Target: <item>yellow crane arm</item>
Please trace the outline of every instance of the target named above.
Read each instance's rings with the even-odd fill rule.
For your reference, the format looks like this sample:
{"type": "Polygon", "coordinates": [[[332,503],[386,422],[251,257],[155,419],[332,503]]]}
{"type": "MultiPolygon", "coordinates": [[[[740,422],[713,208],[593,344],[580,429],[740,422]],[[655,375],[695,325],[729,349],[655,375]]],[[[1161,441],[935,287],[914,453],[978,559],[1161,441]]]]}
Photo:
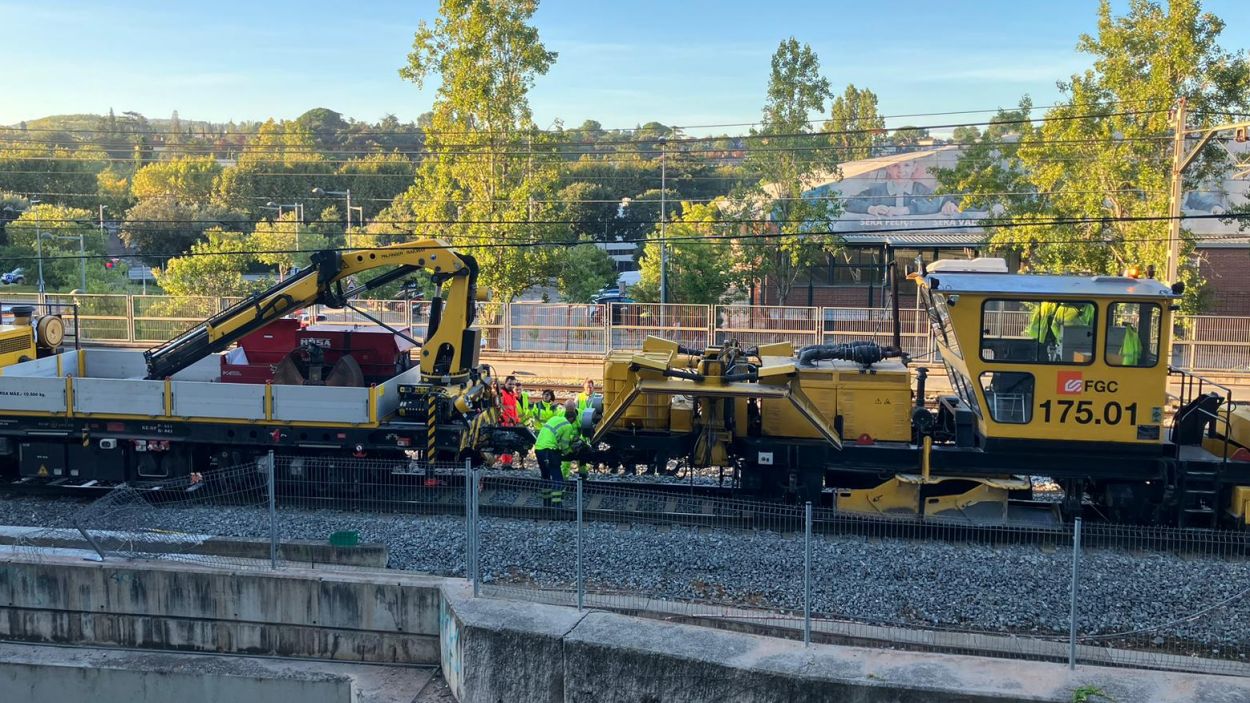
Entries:
{"type": "Polygon", "coordinates": [[[145,352],[149,379],[164,379],[213,353],[222,351],[242,337],[300,309],[316,304],[334,308],[344,308],[350,295],[379,286],[424,269],[437,286],[449,283],[446,298],[436,295],[431,302],[430,321],[421,356],[422,375],[431,381],[461,376],[477,366],[481,332],[472,327],[476,310],[478,265],[472,256],[458,253],[444,240],[429,239],[383,247],[346,251],[326,250],[313,253],[309,268],[243,300],[163,344],[145,352]],[[343,287],[347,278],[389,265],[397,267],[366,282],[356,290],[345,292],[343,287]]]}

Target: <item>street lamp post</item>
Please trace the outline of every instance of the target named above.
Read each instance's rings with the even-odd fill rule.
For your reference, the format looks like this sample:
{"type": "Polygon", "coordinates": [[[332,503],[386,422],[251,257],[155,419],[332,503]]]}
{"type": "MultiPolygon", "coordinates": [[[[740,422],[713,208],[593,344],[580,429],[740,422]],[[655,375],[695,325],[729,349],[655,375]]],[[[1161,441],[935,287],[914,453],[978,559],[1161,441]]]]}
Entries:
{"type": "Polygon", "coordinates": [[[343,191],[333,191],[325,190],[319,187],[312,188],[312,194],[318,196],[344,196],[346,200],[346,226],[345,235],[350,247],[350,239],[351,217],[353,209],[360,211],[360,222],[363,226],[363,206],[353,207],[351,203],[351,192],[349,188],[343,191]]]}
{"type": "MultiPolygon", "coordinates": [[[[87,293],[86,272],[85,246],[84,231],[80,229],[79,234],[80,262],[80,286],[83,293],[87,293]]],[[[102,245],[107,252],[107,238],[105,232],[105,218],[104,214],[107,207],[103,204],[99,204],[99,228],[102,245]]]]}
{"type": "MultiPolygon", "coordinates": [[[[38,283],[37,292],[41,301],[45,293],[45,284],[43,270],[42,245],[42,233],[40,227],[40,214],[37,208],[35,210],[35,235],[37,252],[38,272],[38,283]]],[[[32,206],[39,204],[40,200],[31,198],[28,202],[32,206]]]]}
{"type": "Polygon", "coordinates": [[[275,210],[280,221],[284,208],[289,208],[295,211],[297,217],[297,221],[295,225],[295,248],[297,255],[301,251],[300,240],[300,229],[303,223],[303,205],[298,203],[292,204],[280,204],[273,201],[270,201],[259,209],[271,210],[275,210]]]}

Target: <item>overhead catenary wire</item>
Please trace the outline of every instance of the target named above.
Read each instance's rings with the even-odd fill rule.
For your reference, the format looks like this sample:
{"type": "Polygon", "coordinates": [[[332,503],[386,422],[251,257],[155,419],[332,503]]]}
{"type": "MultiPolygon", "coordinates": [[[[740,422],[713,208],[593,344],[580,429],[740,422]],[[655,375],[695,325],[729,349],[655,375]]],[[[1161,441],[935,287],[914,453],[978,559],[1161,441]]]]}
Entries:
{"type": "MultiPolygon", "coordinates": [[[[843,237],[847,235],[937,232],[976,229],[1019,229],[1036,227],[1099,224],[1163,222],[1173,219],[1190,220],[1208,220],[1213,219],[1250,221],[1250,213],[1231,213],[1224,215],[1192,215],[1175,218],[1166,215],[1086,218],[1055,218],[1031,221],[984,222],[915,227],[911,226],[835,231],[732,233],[708,235],[624,238],[613,243],[653,244],[672,243],[717,243],[743,240],[778,239],[805,237],[843,237]]],[[[267,249],[212,252],[142,253],[135,256],[152,259],[213,256],[228,257],[310,253],[311,249],[267,249]]],[[[525,241],[497,241],[498,237],[480,237],[489,241],[467,246],[473,249],[493,249],[564,248],[571,244],[594,243],[574,240],[560,241],[539,240],[525,241]]],[[[104,259],[117,259],[118,254],[88,254],[6,257],[9,261],[104,259]]],[[[1096,244],[1100,243],[1087,238],[1042,239],[1039,244],[1096,244]]],[[[1106,244],[1119,243],[1163,243],[1163,238],[1131,237],[1102,242],[1106,244]]],[[[1202,236],[1201,241],[1250,239],[1250,233],[1202,236]]],[[[379,247],[331,247],[324,250],[344,253],[379,247]]],[[[438,249],[442,246],[414,243],[409,248],[415,251],[438,249]]],[[[415,236],[407,232],[397,231],[386,233],[370,233],[379,236],[415,236]]]]}

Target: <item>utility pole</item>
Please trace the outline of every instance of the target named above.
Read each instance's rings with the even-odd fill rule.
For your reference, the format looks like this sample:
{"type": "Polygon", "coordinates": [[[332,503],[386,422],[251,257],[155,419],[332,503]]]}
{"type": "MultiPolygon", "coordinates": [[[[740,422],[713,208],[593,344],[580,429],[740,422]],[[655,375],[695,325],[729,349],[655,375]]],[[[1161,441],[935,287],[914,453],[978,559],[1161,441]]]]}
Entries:
{"type": "MultiPolygon", "coordinates": [[[[1187,107],[1185,98],[1180,98],[1173,112],[1173,159],[1170,177],[1169,226],[1166,280],[1169,284],[1179,281],[1181,213],[1184,172],[1218,132],[1233,131],[1235,142],[1247,142],[1247,132],[1250,128],[1250,121],[1228,123],[1206,128],[1187,129],[1187,107]],[[1192,147],[1187,147],[1186,138],[1194,135],[1198,139],[1192,147]]],[[[1238,168],[1246,168],[1246,163],[1238,163],[1238,168]]]]}
{"type": "Polygon", "coordinates": [[[1180,223],[1183,177],[1184,169],[1186,165],[1185,152],[1186,122],[1186,99],[1182,97],[1178,101],[1173,114],[1174,123],[1173,158],[1170,179],[1169,222],[1169,243],[1166,276],[1166,282],[1173,285],[1178,279],[1180,251],[1180,223]]]}
{"type": "MultiPolygon", "coordinates": [[[[35,223],[35,236],[37,248],[38,274],[38,298],[40,302],[44,302],[45,286],[43,271],[42,240],[43,235],[40,226],[40,212],[36,208],[34,217],[35,223]]],[[[32,198],[28,201],[31,206],[39,204],[40,200],[32,198]]]]}
{"type": "MultiPolygon", "coordinates": [[[[83,293],[87,293],[85,249],[84,233],[81,229],[79,234],[80,254],[80,286],[83,293]]],[[[103,204],[99,204],[99,230],[101,238],[101,246],[107,252],[107,238],[105,226],[105,214],[106,206],[103,204]]]]}
{"type": "Polygon", "coordinates": [[[666,149],[667,137],[661,137],[658,142],[661,150],[660,156],[661,164],[661,211],[660,215],[661,243],[660,286],[660,304],[668,304],[668,272],[669,244],[666,237],[666,149]]]}

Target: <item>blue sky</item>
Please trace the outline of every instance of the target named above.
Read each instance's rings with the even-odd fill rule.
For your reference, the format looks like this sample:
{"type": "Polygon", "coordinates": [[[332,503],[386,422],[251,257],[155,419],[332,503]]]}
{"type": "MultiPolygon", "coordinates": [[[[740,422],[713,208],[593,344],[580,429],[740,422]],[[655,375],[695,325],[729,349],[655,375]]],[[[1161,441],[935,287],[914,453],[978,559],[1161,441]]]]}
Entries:
{"type": "MultiPolygon", "coordinates": [[[[571,127],[593,117],[611,129],[653,120],[680,126],[748,122],[758,118],[767,79],[769,58],[779,41],[791,35],[814,46],[835,89],[852,82],[878,93],[884,115],[1006,107],[1028,92],[1037,104],[1048,104],[1059,96],[1054,83],[1086,65],[1073,48],[1080,32],[1094,30],[1095,0],[1028,2],[951,0],[878,3],[856,0],[740,2],[543,0],[535,21],[547,46],[561,55],[550,73],[539,78],[531,99],[537,121],[545,128],[558,118],[571,127]]],[[[390,112],[408,121],[431,107],[432,89],[421,91],[398,77],[418,21],[436,16],[437,1],[218,0],[208,3],[137,0],[0,0],[0,65],[6,66],[0,124],[57,113],[137,110],[151,117],[166,117],[176,108],[184,119],[239,120],[295,117],[310,107],[325,106],[355,118],[374,120],[390,112]]],[[[1227,50],[1250,46],[1250,16],[1241,0],[1208,0],[1205,6],[1228,22],[1222,43],[1227,50]]],[[[939,118],[902,118],[902,122],[933,122],[939,118]]]]}

